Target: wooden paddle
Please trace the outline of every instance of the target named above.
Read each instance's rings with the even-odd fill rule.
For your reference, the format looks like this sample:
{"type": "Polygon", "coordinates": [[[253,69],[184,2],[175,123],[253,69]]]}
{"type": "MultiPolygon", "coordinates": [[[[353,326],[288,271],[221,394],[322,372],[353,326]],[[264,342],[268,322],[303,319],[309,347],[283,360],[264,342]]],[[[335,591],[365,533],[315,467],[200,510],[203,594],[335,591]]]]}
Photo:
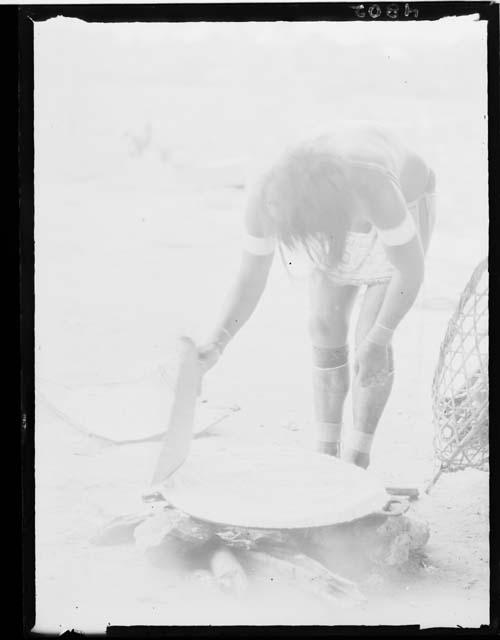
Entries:
{"type": "Polygon", "coordinates": [[[195,344],[190,338],[182,337],[180,341],[180,361],[174,391],[174,399],[164,440],[162,444],[152,481],[152,485],[159,485],[163,482],[183,464],[189,452],[193,433],[195,407],[197,397],[200,391],[202,371],[198,357],[198,353],[195,344]]]}

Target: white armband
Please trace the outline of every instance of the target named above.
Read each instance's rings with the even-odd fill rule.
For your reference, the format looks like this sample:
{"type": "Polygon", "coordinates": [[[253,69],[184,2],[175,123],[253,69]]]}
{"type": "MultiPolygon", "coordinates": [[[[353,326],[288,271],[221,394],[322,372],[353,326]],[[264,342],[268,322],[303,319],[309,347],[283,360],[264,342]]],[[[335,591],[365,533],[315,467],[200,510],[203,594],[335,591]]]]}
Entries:
{"type": "Polygon", "coordinates": [[[416,235],[417,229],[412,215],[407,210],[405,216],[401,223],[395,227],[383,229],[377,228],[377,233],[384,245],[391,246],[398,246],[406,244],[416,235]]]}
{"type": "Polygon", "coordinates": [[[261,237],[254,236],[247,233],[244,236],[242,245],[244,250],[251,254],[259,256],[271,255],[275,249],[276,241],[273,236],[261,237]]]}

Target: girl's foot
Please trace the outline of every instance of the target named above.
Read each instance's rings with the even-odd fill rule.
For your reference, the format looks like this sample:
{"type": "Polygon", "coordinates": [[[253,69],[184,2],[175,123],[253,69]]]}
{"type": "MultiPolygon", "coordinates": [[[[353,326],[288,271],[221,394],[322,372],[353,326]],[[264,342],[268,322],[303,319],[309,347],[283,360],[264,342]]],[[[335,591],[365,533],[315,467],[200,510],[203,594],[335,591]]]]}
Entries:
{"type": "Polygon", "coordinates": [[[342,459],[348,462],[365,469],[369,466],[370,460],[370,455],[374,434],[354,429],[353,429],[347,433],[343,446],[343,450],[342,459]]]}
{"type": "Polygon", "coordinates": [[[339,457],[340,451],[340,443],[336,442],[323,442],[319,441],[316,446],[316,452],[322,453],[336,457],[339,457]]]}
{"type": "Polygon", "coordinates": [[[348,450],[343,453],[342,459],[347,462],[355,465],[365,469],[369,466],[370,460],[370,456],[369,454],[358,451],[352,449],[348,450]]]}

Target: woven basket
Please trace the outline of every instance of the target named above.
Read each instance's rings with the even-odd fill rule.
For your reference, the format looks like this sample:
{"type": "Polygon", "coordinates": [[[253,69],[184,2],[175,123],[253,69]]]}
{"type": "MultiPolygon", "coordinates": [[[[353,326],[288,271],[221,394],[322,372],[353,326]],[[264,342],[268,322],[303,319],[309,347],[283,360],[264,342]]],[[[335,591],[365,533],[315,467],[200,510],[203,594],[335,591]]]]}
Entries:
{"type": "Polygon", "coordinates": [[[488,273],[486,258],[475,269],[461,296],[458,306],[450,320],[441,348],[432,386],[434,433],[434,452],[443,472],[469,468],[487,469],[489,456],[488,429],[489,425],[488,340],[488,273]]]}

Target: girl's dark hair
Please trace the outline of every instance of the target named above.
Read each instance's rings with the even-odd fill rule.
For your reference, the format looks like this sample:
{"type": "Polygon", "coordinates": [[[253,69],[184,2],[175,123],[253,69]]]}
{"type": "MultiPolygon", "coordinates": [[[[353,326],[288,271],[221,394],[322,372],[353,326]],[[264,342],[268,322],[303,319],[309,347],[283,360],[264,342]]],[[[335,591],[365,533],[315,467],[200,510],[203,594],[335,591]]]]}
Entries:
{"type": "Polygon", "coordinates": [[[267,213],[273,225],[278,240],[288,249],[296,249],[303,248],[309,257],[316,263],[331,267],[336,265],[341,259],[349,226],[349,211],[352,201],[352,196],[346,162],[329,150],[319,150],[313,146],[302,145],[286,154],[272,169],[266,182],[266,197],[267,213]]]}

